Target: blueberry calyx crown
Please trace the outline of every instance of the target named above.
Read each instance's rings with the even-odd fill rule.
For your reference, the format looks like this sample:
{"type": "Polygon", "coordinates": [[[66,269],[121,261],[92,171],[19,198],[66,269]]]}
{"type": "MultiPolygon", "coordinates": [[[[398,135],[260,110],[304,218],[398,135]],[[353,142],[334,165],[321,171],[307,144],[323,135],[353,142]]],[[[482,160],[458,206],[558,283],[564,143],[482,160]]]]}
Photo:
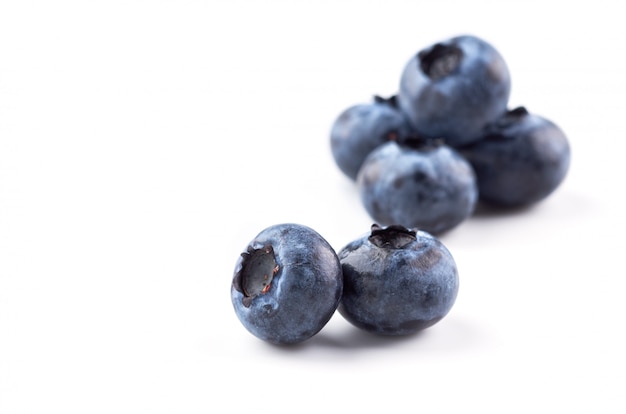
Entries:
{"type": "Polygon", "coordinates": [[[401,249],[413,242],[416,241],[416,231],[399,225],[391,225],[386,227],[382,227],[376,223],[371,226],[371,233],[368,238],[369,242],[380,248],[395,249],[401,249]]]}
{"type": "Polygon", "coordinates": [[[272,246],[268,244],[258,249],[248,245],[247,251],[242,253],[242,263],[240,271],[236,274],[233,285],[238,291],[242,292],[244,296],[242,302],[244,306],[249,307],[252,301],[256,296],[267,293],[270,289],[273,278],[277,274],[279,269],[272,246]]]}
{"type": "Polygon", "coordinates": [[[461,62],[463,57],[463,50],[457,46],[438,43],[427,50],[420,51],[417,55],[417,59],[419,63],[419,67],[425,75],[429,77],[432,80],[437,80],[446,76],[447,76],[457,69],[461,62]]]}
{"type": "Polygon", "coordinates": [[[431,138],[425,137],[414,133],[405,136],[397,140],[398,144],[402,146],[421,151],[428,151],[437,149],[445,144],[445,140],[442,138],[431,138]]]}
{"type": "Polygon", "coordinates": [[[521,121],[525,117],[529,115],[528,111],[524,106],[520,106],[513,109],[509,110],[497,120],[485,128],[484,140],[498,140],[507,139],[508,135],[504,134],[503,132],[521,121]]]}
{"type": "MultiPolygon", "coordinates": [[[[379,95],[373,95],[373,100],[375,104],[386,105],[394,109],[399,110],[398,102],[397,99],[397,95],[392,95],[386,98],[379,95]]],[[[399,131],[393,129],[388,131],[382,136],[385,141],[398,141],[400,135],[399,131]]]]}
{"type": "Polygon", "coordinates": [[[398,106],[397,95],[393,95],[387,98],[383,97],[379,95],[374,95],[373,98],[374,102],[378,104],[383,104],[388,105],[394,108],[398,108],[398,106]]]}
{"type": "Polygon", "coordinates": [[[513,109],[507,111],[495,124],[502,127],[506,127],[511,125],[517,122],[522,118],[529,114],[528,110],[524,106],[520,106],[513,109]]]}

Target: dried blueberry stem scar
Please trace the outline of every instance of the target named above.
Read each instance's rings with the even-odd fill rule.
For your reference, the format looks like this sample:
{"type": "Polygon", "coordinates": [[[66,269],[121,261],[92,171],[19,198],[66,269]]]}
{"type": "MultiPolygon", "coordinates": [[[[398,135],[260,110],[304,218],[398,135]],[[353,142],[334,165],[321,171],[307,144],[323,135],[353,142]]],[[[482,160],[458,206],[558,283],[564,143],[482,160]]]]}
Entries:
{"type": "Polygon", "coordinates": [[[397,225],[391,225],[385,228],[383,228],[376,223],[371,226],[371,233],[368,239],[371,243],[380,248],[401,249],[416,240],[416,231],[397,225]]]}
{"type": "Polygon", "coordinates": [[[238,285],[244,294],[243,303],[245,306],[249,306],[253,298],[261,294],[267,293],[271,287],[272,280],[279,270],[279,266],[276,261],[272,245],[266,245],[259,249],[255,249],[251,246],[248,247],[247,252],[242,253],[243,260],[241,269],[238,276],[238,285]]]}
{"type": "Polygon", "coordinates": [[[463,56],[463,50],[457,46],[438,43],[428,50],[424,50],[418,53],[417,55],[421,70],[432,80],[436,80],[447,76],[455,70],[459,66],[463,56]]]}

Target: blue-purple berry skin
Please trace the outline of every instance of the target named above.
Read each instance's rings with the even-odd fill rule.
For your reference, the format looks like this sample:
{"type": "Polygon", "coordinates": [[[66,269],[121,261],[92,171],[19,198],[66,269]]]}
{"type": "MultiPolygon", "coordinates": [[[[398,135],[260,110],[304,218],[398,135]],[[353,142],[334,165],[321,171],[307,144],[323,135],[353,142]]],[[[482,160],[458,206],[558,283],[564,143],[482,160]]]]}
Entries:
{"type": "Polygon", "coordinates": [[[479,139],[484,127],[506,112],[511,88],[511,79],[508,67],[502,55],[489,43],[478,37],[470,35],[465,35],[450,38],[422,49],[407,62],[401,76],[398,98],[400,108],[406,115],[415,130],[421,135],[433,138],[444,138],[447,144],[454,147],[470,143],[479,139]]]}
{"type": "Polygon", "coordinates": [[[330,136],[331,151],[335,162],[339,169],[350,179],[355,180],[362,163],[369,153],[379,146],[388,141],[395,140],[410,133],[410,127],[406,118],[397,106],[396,95],[386,98],[375,96],[371,102],[356,104],[345,109],[335,120],[332,126],[330,136]]]}
{"type": "Polygon", "coordinates": [[[525,107],[518,107],[508,112],[486,129],[485,134],[480,141],[459,149],[460,153],[470,162],[477,176],[480,202],[503,207],[518,207],[536,203],[548,197],[562,184],[569,170],[571,159],[571,149],[569,141],[563,130],[549,119],[529,112],[525,107]]]}
{"type": "Polygon", "coordinates": [[[245,328],[251,333],[262,340],[279,345],[296,344],[307,340],[319,332],[328,322],[336,310],[342,293],[343,283],[341,267],[335,251],[327,241],[316,231],[306,226],[293,223],[284,223],[271,226],[263,230],[252,240],[236,262],[231,288],[231,300],[237,316],[245,328]]]}
{"type": "Polygon", "coordinates": [[[374,150],[365,161],[357,178],[357,186],[363,206],[373,220],[383,225],[397,224],[410,228],[418,228],[434,235],[439,235],[459,225],[473,213],[478,199],[478,191],[475,174],[470,164],[454,149],[440,142],[412,145],[404,143],[389,142],[374,150]]]}
{"type": "Polygon", "coordinates": [[[457,266],[451,253],[442,242],[431,234],[418,230],[395,225],[384,227],[374,224],[371,232],[353,241],[338,252],[344,275],[344,289],[338,311],[346,320],[355,326],[371,333],[392,336],[410,335],[432,326],[444,318],[451,310],[456,300],[459,288],[459,278],[457,266]]]}

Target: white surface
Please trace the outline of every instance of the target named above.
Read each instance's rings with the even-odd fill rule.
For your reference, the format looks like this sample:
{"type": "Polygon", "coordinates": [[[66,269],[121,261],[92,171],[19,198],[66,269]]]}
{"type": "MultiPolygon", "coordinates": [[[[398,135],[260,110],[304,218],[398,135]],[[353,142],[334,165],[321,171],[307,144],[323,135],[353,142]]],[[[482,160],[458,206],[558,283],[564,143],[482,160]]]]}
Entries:
{"type": "Polygon", "coordinates": [[[583,412],[614,413],[626,411],[624,264],[624,97],[626,93],[623,16],[616,2],[348,1],[105,1],[4,1],[0,3],[0,413],[56,413],[362,412],[583,412]],[[513,81],[511,102],[552,119],[570,136],[573,163],[566,181],[547,201],[520,213],[473,217],[442,238],[457,260],[462,281],[457,302],[448,317],[422,334],[401,340],[379,339],[357,331],[338,315],[312,340],[295,348],[281,349],[256,340],[237,320],[228,295],[237,255],[260,230],[274,223],[293,221],[311,226],[337,249],[367,231],[372,221],[361,208],[354,186],[334,166],[327,137],[332,120],[348,105],[395,93],[401,70],[408,57],[429,43],[462,33],[476,34],[492,42],[508,61],[513,81]]]}

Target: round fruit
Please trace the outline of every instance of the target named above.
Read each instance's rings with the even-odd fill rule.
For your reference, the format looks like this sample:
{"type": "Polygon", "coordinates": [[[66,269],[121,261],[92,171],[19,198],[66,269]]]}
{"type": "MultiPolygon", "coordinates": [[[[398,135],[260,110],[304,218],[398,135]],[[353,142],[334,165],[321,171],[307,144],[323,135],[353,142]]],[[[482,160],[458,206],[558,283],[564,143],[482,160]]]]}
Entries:
{"type": "Polygon", "coordinates": [[[526,205],[538,202],[554,192],[564,179],[569,169],[571,150],[567,137],[558,126],[546,118],[530,113],[523,106],[510,111],[488,127],[485,135],[480,141],[459,149],[462,155],[469,161],[476,173],[480,200],[490,204],[511,207],[526,205]]]}
{"type": "Polygon", "coordinates": [[[491,44],[475,36],[464,35],[451,38],[421,50],[408,61],[402,73],[398,95],[399,106],[406,115],[415,130],[420,134],[428,137],[445,139],[447,144],[455,147],[475,141],[481,136],[483,127],[506,112],[511,87],[511,82],[509,70],[502,56],[491,44]]]}
{"type": "Polygon", "coordinates": [[[397,224],[410,228],[417,228],[436,235],[453,228],[459,224],[473,213],[478,196],[478,191],[474,173],[470,165],[457,151],[437,140],[410,139],[401,143],[389,142],[374,150],[366,159],[357,178],[357,184],[362,202],[366,210],[375,221],[383,225],[397,224]]]}
{"type": "Polygon", "coordinates": [[[246,329],[258,338],[276,344],[292,344],[301,342],[310,338],[322,329],[335,312],[341,296],[343,284],[341,268],[336,253],[326,240],[313,229],[299,224],[286,223],[271,226],[260,232],[249,244],[237,261],[231,286],[231,298],[236,314],[246,329]]]}
{"type": "Polygon", "coordinates": [[[394,225],[383,228],[374,223],[370,232],[345,246],[338,254],[344,276],[344,288],[338,311],[348,321],[357,327],[372,333],[384,335],[408,335],[432,326],[447,315],[456,301],[459,285],[458,271],[455,261],[449,251],[437,238],[425,232],[394,225]]]}
{"type": "Polygon", "coordinates": [[[372,102],[354,105],[344,110],[338,117],[333,124],[330,137],[331,151],[335,161],[340,170],[354,181],[364,160],[371,151],[386,142],[396,140],[400,137],[408,134],[410,128],[408,122],[397,106],[396,97],[384,98],[375,95],[372,102]]]}

